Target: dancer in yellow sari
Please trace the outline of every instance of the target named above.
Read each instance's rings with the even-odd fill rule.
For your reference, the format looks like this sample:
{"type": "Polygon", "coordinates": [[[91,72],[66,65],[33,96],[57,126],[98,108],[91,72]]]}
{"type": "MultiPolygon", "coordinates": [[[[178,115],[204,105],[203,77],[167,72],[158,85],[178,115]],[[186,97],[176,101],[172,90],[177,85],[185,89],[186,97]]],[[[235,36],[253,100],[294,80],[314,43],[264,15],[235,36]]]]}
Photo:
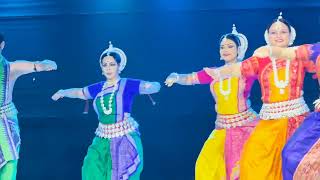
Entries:
{"type": "MultiPolygon", "coordinates": [[[[171,86],[174,82],[182,85],[203,84],[210,84],[210,90],[216,102],[216,108],[217,116],[215,128],[205,143],[197,160],[196,165],[195,176],[196,180],[213,180],[230,179],[234,180],[239,178],[239,164],[240,156],[244,142],[247,140],[257,121],[257,115],[250,107],[249,97],[254,78],[235,77],[224,80],[213,79],[203,70],[196,73],[188,74],[183,74],[171,73],[166,80],[166,85],[171,86]]],[[[243,34],[239,34],[234,27],[232,33],[222,36],[220,43],[220,51],[221,59],[225,61],[225,66],[228,66],[242,60],[247,47],[247,40],[243,34]]]]}

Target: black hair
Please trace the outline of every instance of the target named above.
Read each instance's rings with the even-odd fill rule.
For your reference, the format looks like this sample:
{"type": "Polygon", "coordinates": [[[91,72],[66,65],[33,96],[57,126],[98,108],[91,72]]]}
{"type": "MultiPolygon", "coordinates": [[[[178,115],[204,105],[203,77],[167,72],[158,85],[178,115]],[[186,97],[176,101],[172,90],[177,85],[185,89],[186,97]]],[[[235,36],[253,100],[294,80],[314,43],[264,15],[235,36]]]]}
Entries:
{"type": "Polygon", "coordinates": [[[235,43],[238,48],[241,44],[239,37],[237,35],[230,33],[228,34],[223,35],[220,39],[219,44],[221,44],[222,40],[225,38],[231,40],[235,43]]]}
{"type": "Polygon", "coordinates": [[[268,33],[270,28],[275,22],[279,21],[286,25],[288,27],[289,31],[290,34],[291,32],[291,27],[290,29],[291,25],[288,21],[283,18],[279,18],[281,19],[274,19],[271,24],[270,24],[267,28],[268,33]]]}
{"type": "Polygon", "coordinates": [[[110,52],[109,54],[108,52],[103,54],[102,55],[100,59],[100,64],[101,64],[104,57],[108,56],[112,56],[115,60],[117,63],[118,64],[120,64],[121,60],[121,58],[119,54],[114,52],[110,52]]]}

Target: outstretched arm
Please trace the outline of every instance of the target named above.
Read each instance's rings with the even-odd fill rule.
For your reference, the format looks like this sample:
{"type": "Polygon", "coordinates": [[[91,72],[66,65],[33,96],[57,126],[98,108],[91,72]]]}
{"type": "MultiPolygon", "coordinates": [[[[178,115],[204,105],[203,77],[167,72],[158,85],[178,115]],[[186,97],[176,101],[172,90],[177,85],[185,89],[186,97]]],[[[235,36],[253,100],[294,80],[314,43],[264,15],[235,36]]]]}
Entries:
{"type": "Polygon", "coordinates": [[[166,84],[169,88],[170,87],[175,83],[182,85],[190,85],[199,84],[199,80],[198,82],[196,73],[184,74],[172,73],[166,78],[165,82],[165,86],[166,84]]]}
{"type": "Polygon", "coordinates": [[[270,56],[271,57],[285,59],[294,60],[292,59],[305,60],[310,60],[315,61],[316,57],[318,57],[318,56],[320,52],[320,44],[318,41],[317,43],[300,45],[298,46],[285,48],[272,46],[263,46],[259,48],[255,51],[253,56],[262,57],[270,56]]]}
{"type": "Polygon", "coordinates": [[[22,75],[27,74],[34,72],[49,71],[55,70],[57,69],[57,65],[54,61],[48,60],[38,61],[34,62],[21,60],[16,60],[18,61],[10,62],[10,72],[16,77],[18,77],[22,75]]]}
{"type": "Polygon", "coordinates": [[[296,49],[299,47],[290,47],[286,48],[273,46],[270,46],[266,45],[268,46],[263,46],[255,50],[253,56],[262,58],[267,57],[272,57],[278,59],[285,59],[292,60],[296,58],[296,49]]]}
{"type": "Polygon", "coordinates": [[[52,97],[53,100],[56,101],[61,98],[67,97],[70,98],[76,98],[85,100],[88,99],[85,95],[84,90],[84,88],[72,88],[70,89],[66,89],[64,90],[62,89],[56,92],[52,97]]]}
{"type": "Polygon", "coordinates": [[[151,94],[156,93],[160,91],[161,86],[159,82],[153,82],[141,81],[141,82],[139,86],[139,90],[140,94],[151,94]]]}

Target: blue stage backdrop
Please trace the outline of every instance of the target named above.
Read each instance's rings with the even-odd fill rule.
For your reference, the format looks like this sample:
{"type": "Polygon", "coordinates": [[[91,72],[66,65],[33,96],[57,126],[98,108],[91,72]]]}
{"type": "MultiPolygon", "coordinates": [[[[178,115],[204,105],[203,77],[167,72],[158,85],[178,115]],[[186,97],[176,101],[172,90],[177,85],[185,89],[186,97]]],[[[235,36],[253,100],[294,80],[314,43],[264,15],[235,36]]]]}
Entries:
{"type": "MultiPolygon", "coordinates": [[[[94,131],[98,122],[92,107],[88,115],[82,114],[85,102],[81,100],[65,99],[55,102],[50,99],[51,95],[60,88],[81,87],[103,80],[98,61],[99,55],[108,45],[108,41],[112,41],[114,45],[121,48],[126,52],[128,59],[127,69],[120,76],[163,82],[170,72],[186,73],[200,70],[204,67],[220,66],[218,43],[220,36],[231,31],[232,23],[236,24],[239,32],[246,34],[250,45],[245,57],[249,57],[256,48],[265,44],[263,34],[266,27],[282,10],[284,18],[288,19],[297,30],[297,39],[295,44],[312,43],[320,41],[320,2],[312,1],[247,1],[243,2],[232,0],[215,2],[183,0],[175,1],[170,0],[148,1],[119,0],[89,1],[19,0],[2,0],[0,4],[0,31],[6,35],[6,47],[3,53],[10,61],[20,59],[33,60],[52,59],[58,63],[58,71],[28,75],[18,80],[14,92],[14,101],[19,110],[22,144],[18,170],[18,180],[49,180],[62,179],[68,180],[81,178],[81,167],[83,159],[94,135],[94,131]]],[[[175,85],[171,89],[162,85],[161,93],[152,96],[158,103],[153,107],[147,96],[136,97],[132,114],[140,124],[144,149],[144,169],[141,180],[194,180],[194,168],[197,157],[204,142],[214,128],[215,112],[213,102],[208,85],[184,86],[175,85]]],[[[319,95],[317,83],[308,74],[304,85],[305,98],[310,107],[312,102],[319,95]]],[[[253,88],[251,97],[253,108],[258,112],[261,106],[259,85],[256,83],[253,88]]]]}

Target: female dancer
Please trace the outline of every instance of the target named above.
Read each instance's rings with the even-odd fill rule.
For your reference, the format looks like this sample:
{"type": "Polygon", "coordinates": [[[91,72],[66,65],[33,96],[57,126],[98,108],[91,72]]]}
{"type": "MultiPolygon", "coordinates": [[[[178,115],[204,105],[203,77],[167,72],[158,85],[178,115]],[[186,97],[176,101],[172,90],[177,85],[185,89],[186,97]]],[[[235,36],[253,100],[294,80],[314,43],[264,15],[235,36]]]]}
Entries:
{"type": "Polygon", "coordinates": [[[20,60],[11,62],[7,61],[5,57],[1,54],[5,46],[5,41],[4,36],[0,33],[0,116],[1,114],[0,123],[0,180],[16,180],[18,158],[19,160],[19,151],[21,142],[20,135],[20,130],[18,122],[17,113],[18,113],[12,100],[12,94],[16,80],[21,76],[27,74],[35,72],[47,71],[56,70],[57,66],[55,62],[48,60],[33,62],[20,60]]]}
{"type": "MultiPolygon", "coordinates": [[[[283,174],[284,180],[291,180],[293,179],[298,180],[303,179],[314,180],[319,179],[320,175],[320,98],[314,102],[315,106],[315,111],[308,116],[297,130],[289,140],[285,146],[282,153],[283,163],[282,161],[283,169],[283,174]]],[[[297,54],[300,58],[305,59],[309,59],[315,62],[317,71],[318,82],[320,83],[320,43],[310,45],[304,45],[298,48],[302,48],[308,53],[297,54]]]]}
{"type": "Polygon", "coordinates": [[[273,47],[265,47],[257,51],[258,56],[254,56],[242,62],[226,68],[216,69],[206,69],[206,72],[215,78],[223,78],[231,76],[257,77],[261,87],[263,105],[259,115],[261,119],[252,133],[245,145],[243,153],[240,163],[240,179],[268,179],[273,180],[282,179],[281,156],[281,152],[285,144],[289,138],[299,126],[305,118],[309,111],[309,109],[303,98],[303,83],[305,72],[315,72],[315,60],[310,55],[314,45],[304,46],[300,46],[297,48],[286,48],[294,42],[296,34],[294,28],[280,15],[267,29],[265,33],[265,39],[268,45],[273,47]],[[266,50],[271,52],[264,53],[266,50]]]}
{"type": "Polygon", "coordinates": [[[100,57],[100,66],[104,75],[107,80],[96,83],[83,88],[75,88],[57,91],[52,97],[53,101],[64,97],[86,99],[94,99],[93,105],[99,120],[99,125],[95,132],[96,136],[89,148],[82,167],[82,179],[87,180],[117,180],[121,179],[138,180],[143,167],[143,151],[137,122],[131,116],[131,107],[134,97],[139,94],[150,94],[159,92],[161,85],[157,82],[149,82],[126,78],[120,78],[120,73],[124,68],[126,64],[126,57],[123,51],[118,48],[113,47],[110,42],[109,48],[104,51],[100,57]]]}
{"type": "MultiPolygon", "coordinates": [[[[236,77],[224,80],[220,79],[213,79],[204,71],[200,71],[196,73],[184,74],[171,73],[167,78],[165,84],[170,87],[175,83],[183,85],[204,84],[210,84],[210,90],[216,102],[216,106],[217,118],[215,124],[215,128],[205,143],[197,160],[195,176],[197,180],[224,179],[238,179],[239,173],[239,162],[243,144],[249,136],[256,123],[257,115],[250,107],[249,97],[252,84],[254,82],[254,78],[236,77]]],[[[233,30],[231,34],[223,35],[220,40],[220,53],[221,59],[225,61],[225,67],[242,60],[246,51],[248,44],[246,37],[244,35],[237,32],[235,26],[233,26],[233,30]]]]}

